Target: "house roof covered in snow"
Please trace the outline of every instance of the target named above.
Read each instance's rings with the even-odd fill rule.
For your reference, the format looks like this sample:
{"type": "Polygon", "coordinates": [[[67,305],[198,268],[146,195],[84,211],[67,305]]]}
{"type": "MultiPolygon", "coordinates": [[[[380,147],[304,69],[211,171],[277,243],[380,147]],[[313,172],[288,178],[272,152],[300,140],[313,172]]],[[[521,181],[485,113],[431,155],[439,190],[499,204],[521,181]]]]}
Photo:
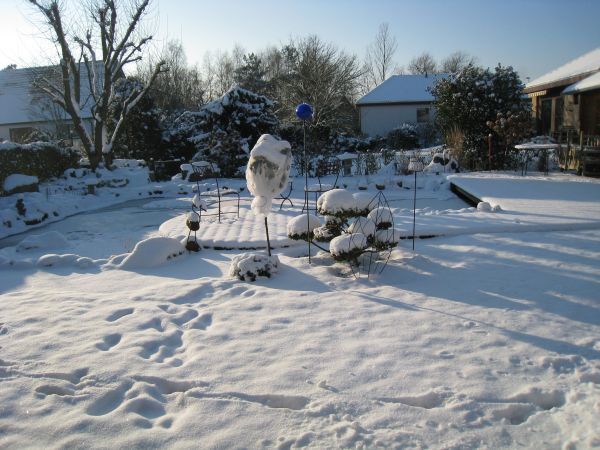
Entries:
{"type": "Polygon", "coordinates": [[[600,89],[600,71],[594,74],[587,77],[580,81],[569,86],[564,90],[563,89],[562,94],[574,94],[588,91],[598,89],[600,89]]]}
{"type": "Polygon", "coordinates": [[[579,81],[600,70],[600,47],[599,47],[541,76],[528,83],[523,92],[530,93],[561,86],[565,86],[579,81]]]}
{"type": "Polygon", "coordinates": [[[433,75],[395,75],[389,78],[357,101],[358,106],[381,104],[416,103],[419,102],[432,102],[434,99],[429,90],[439,79],[448,77],[448,74],[437,74],[433,75]]]}
{"type": "MultiPolygon", "coordinates": [[[[59,77],[58,66],[50,66],[48,67],[41,67],[17,69],[8,68],[0,71],[0,124],[25,124],[35,122],[42,122],[68,118],[66,114],[62,109],[59,113],[56,106],[52,106],[48,98],[39,91],[32,88],[33,80],[42,75],[54,78],[59,77]]],[[[83,80],[87,73],[83,67],[81,73],[81,109],[83,118],[91,118],[89,96],[89,85],[83,80]]]]}

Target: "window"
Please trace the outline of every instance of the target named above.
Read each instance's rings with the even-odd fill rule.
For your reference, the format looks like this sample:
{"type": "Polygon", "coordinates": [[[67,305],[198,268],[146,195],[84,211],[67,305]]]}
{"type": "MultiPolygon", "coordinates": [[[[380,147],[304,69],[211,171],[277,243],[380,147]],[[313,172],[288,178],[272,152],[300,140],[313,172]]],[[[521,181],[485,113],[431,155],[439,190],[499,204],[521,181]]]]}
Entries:
{"type": "Polygon", "coordinates": [[[430,120],[430,108],[417,108],[417,123],[422,123],[429,122],[430,120]]]}
{"type": "Polygon", "coordinates": [[[33,132],[33,128],[31,127],[21,127],[19,128],[10,128],[9,131],[10,137],[10,141],[17,143],[23,143],[26,138],[33,132]]]}

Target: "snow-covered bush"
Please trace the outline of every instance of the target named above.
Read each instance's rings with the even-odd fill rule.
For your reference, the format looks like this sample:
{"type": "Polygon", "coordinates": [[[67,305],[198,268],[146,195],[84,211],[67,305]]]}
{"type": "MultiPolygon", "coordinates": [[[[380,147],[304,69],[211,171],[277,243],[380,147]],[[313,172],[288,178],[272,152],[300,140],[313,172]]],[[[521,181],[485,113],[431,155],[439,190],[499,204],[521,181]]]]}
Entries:
{"type": "Polygon", "coordinates": [[[330,251],[333,258],[339,261],[356,261],[357,259],[364,251],[368,246],[367,237],[361,233],[355,233],[353,234],[343,234],[332,239],[330,243],[330,251]]]}
{"type": "Polygon", "coordinates": [[[366,192],[357,192],[352,194],[354,199],[354,209],[357,216],[367,216],[369,212],[372,207],[373,195],[366,192]]]}
{"type": "Polygon", "coordinates": [[[524,136],[526,132],[520,133],[531,123],[530,102],[524,102],[522,96],[523,85],[517,73],[510,67],[497,66],[494,70],[468,65],[452,77],[439,79],[432,89],[432,94],[435,98],[436,120],[445,134],[457,129],[463,136],[461,145],[463,149],[462,154],[461,165],[470,168],[488,167],[488,136],[491,130],[493,136],[492,166],[496,169],[510,167],[510,160],[514,152],[508,150],[511,146],[512,132],[524,136]]]}
{"type": "Polygon", "coordinates": [[[273,102],[267,98],[236,86],[225,94],[219,99],[209,103],[196,112],[187,111],[177,118],[169,135],[169,140],[172,145],[182,147],[181,153],[186,153],[191,148],[197,155],[196,159],[210,161],[219,166],[222,175],[226,177],[235,176],[238,172],[239,167],[246,164],[250,148],[262,134],[274,133],[279,121],[273,112],[273,102]]]}
{"type": "Polygon", "coordinates": [[[378,250],[388,250],[395,247],[399,241],[399,235],[398,231],[393,228],[387,228],[383,229],[378,229],[375,234],[373,242],[373,246],[378,250]]]}
{"type": "Polygon", "coordinates": [[[312,214],[302,214],[290,220],[287,225],[287,233],[289,238],[296,240],[306,240],[311,239],[314,235],[314,230],[322,225],[321,220],[316,216],[312,214]]]}
{"type": "Polygon", "coordinates": [[[374,221],[368,218],[363,217],[359,217],[353,221],[348,228],[348,233],[353,234],[360,233],[365,235],[369,241],[373,237],[376,231],[376,225],[374,221]]]}
{"type": "Polygon", "coordinates": [[[389,208],[383,207],[377,207],[369,212],[367,217],[374,222],[378,230],[387,229],[391,227],[393,223],[393,219],[392,214],[389,208]]]}
{"type": "Polygon", "coordinates": [[[409,123],[403,123],[388,133],[386,140],[386,145],[395,149],[413,149],[419,147],[419,134],[417,125],[409,123]]]}
{"type": "Polygon", "coordinates": [[[272,274],[277,273],[279,262],[277,256],[269,256],[262,254],[249,253],[237,255],[232,259],[229,271],[229,275],[232,277],[236,277],[241,280],[255,281],[258,276],[262,276],[270,278],[272,274]]]}
{"type": "Polygon", "coordinates": [[[321,242],[329,242],[332,238],[341,234],[343,230],[343,226],[344,222],[340,219],[336,217],[332,216],[325,216],[325,225],[314,229],[314,239],[321,242]]]}
{"type": "Polygon", "coordinates": [[[13,174],[24,174],[38,177],[40,181],[44,181],[50,178],[62,175],[67,168],[76,166],[80,156],[74,149],[62,148],[53,143],[43,142],[38,142],[29,144],[0,143],[0,184],[9,176],[13,174]]]}
{"type": "Polygon", "coordinates": [[[332,216],[344,219],[356,215],[356,203],[352,193],[344,189],[333,189],[322,194],[317,201],[317,211],[324,216],[332,216]]]}

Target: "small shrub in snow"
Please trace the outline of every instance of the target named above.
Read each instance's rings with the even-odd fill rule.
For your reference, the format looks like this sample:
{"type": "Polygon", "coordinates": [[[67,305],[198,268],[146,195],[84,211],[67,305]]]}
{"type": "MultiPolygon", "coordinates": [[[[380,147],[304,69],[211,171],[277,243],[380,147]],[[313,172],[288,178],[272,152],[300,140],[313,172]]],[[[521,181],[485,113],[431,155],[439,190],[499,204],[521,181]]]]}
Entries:
{"type": "Polygon", "coordinates": [[[333,258],[338,261],[356,261],[357,259],[364,251],[368,247],[367,238],[363,233],[355,233],[353,234],[345,234],[333,238],[330,244],[330,251],[333,258]]]}
{"type": "Polygon", "coordinates": [[[395,247],[399,241],[399,233],[393,228],[387,228],[385,229],[380,229],[376,231],[373,243],[373,245],[376,249],[380,251],[384,250],[388,250],[395,247]]]}
{"type": "Polygon", "coordinates": [[[369,212],[367,217],[373,221],[378,229],[386,229],[392,226],[393,220],[392,214],[389,208],[383,207],[378,207],[369,212]]]}
{"type": "Polygon", "coordinates": [[[255,281],[258,276],[262,276],[270,278],[272,274],[277,272],[279,263],[277,256],[270,256],[262,254],[255,254],[251,253],[237,255],[233,258],[230,266],[229,275],[232,277],[236,277],[243,281],[255,281]]]}
{"type": "Polygon", "coordinates": [[[333,237],[338,236],[342,233],[343,229],[343,221],[336,217],[330,216],[325,216],[325,225],[314,229],[314,236],[315,240],[322,242],[329,242],[333,237]]]}
{"type": "Polygon", "coordinates": [[[360,233],[364,234],[368,238],[372,237],[375,233],[376,229],[376,225],[374,221],[368,218],[359,217],[350,225],[348,229],[348,233],[353,234],[360,233]]]}
{"type": "Polygon", "coordinates": [[[373,195],[365,192],[358,192],[352,194],[354,199],[355,204],[354,205],[355,215],[363,216],[367,216],[371,208],[371,204],[373,200],[373,195]]]}
{"type": "Polygon", "coordinates": [[[346,218],[354,216],[356,211],[355,199],[351,193],[344,189],[333,189],[322,194],[317,201],[317,209],[320,214],[327,216],[332,216],[340,218],[346,218]]]}
{"type": "Polygon", "coordinates": [[[314,235],[314,230],[322,225],[321,220],[316,216],[312,214],[302,214],[290,220],[287,225],[287,233],[289,238],[296,240],[306,240],[311,239],[314,235]]]}

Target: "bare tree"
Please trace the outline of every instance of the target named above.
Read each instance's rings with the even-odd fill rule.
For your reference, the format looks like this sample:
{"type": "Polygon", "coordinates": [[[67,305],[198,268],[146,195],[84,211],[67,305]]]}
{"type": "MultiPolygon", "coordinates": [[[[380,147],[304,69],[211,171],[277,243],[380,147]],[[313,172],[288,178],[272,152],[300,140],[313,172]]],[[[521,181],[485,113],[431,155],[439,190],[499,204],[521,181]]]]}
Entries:
{"type": "Polygon", "coordinates": [[[436,73],[437,65],[432,55],[427,52],[423,52],[422,54],[418,56],[413,58],[410,62],[408,66],[408,70],[411,74],[415,74],[426,75],[436,73]]]}
{"type": "Polygon", "coordinates": [[[365,62],[365,75],[368,83],[372,88],[380,84],[390,76],[395,68],[393,58],[397,48],[397,41],[395,37],[391,35],[388,23],[382,23],[379,28],[374,41],[368,47],[365,62]]]}
{"type": "Polygon", "coordinates": [[[75,33],[75,24],[65,23],[64,19],[69,17],[81,21],[82,15],[70,15],[65,11],[64,3],[58,0],[28,0],[42,15],[51,33],[60,58],[60,82],[44,77],[39,81],[39,87],[67,112],[73,123],[75,131],[80,139],[91,166],[94,170],[103,158],[110,163],[114,142],[118,136],[125,118],[133,108],[146,93],[160,72],[165,70],[165,63],[161,61],[154,68],[146,86],[142,89],[132,91],[131,95],[120,99],[120,115],[115,118],[111,117],[110,110],[115,99],[115,85],[124,75],[124,66],[141,60],[143,51],[153,36],[139,34],[138,27],[147,11],[150,0],[130,0],[119,8],[114,0],[90,0],[88,14],[91,21],[90,27],[82,34],[75,33]],[[91,100],[92,126],[91,132],[84,123],[81,110],[82,83],[87,83],[91,100]],[[125,15],[124,23],[119,19],[125,15]]]}
{"type": "MultiPolygon", "coordinates": [[[[188,66],[185,51],[181,42],[174,40],[169,42],[163,50],[159,59],[166,62],[169,70],[159,75],[151,87],[150,94],[158,107],[169,112],[185,110],[196,110],[205,101],[203,85],[200,72],[197,66],[188,66]]],[[[156,64],[152,59],[137,67],[138,76],[146,85],[152,75],[156,64]]]]}
{"type": "Polygon", "coordinates": [[[477,58],[466,53],[462,51],[458,51],[453,53],[443,60],[441,64],[441,71],[444,73],[456,73],[466,66],[471,65],[475,65],[477,62],[477,58]]]}
{"type": "Polygon", "coordinates": [[[284,68],[281,78],[281,98],[277,99],[280,106],[280,115],[288,119],[293,116],[293,112],[296,105],[302,102],[307,102],[313,106],[314,112],[312,124],[316,126],[331,126],[335,128],[346,126],[352,122],[353,107],[357,92],[358,81],[362,73],[355,56],[347,54],[330,44],[325,43],[316,36],[312,35],[304,39],[293,41],[282,49],[284,57],[284,68]]]}

